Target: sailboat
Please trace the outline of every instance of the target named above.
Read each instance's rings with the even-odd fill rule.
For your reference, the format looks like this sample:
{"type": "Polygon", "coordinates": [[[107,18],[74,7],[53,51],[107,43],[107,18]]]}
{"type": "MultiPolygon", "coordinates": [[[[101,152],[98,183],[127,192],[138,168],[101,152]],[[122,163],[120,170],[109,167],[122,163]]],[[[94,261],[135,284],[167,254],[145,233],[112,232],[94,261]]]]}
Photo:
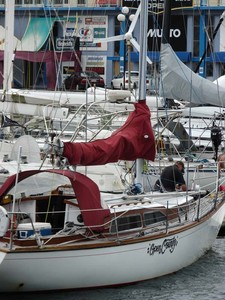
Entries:
{"type": "MultiPolygon", "coordinates": [[[[140,84],[139,99],[124,125],[107,138],[88,143],[64,143],[63,148],[61,143],[51,145],[52,149],[63,155],[69,163],[63,169],[33,170],[18,173],[8,178],[0,189],[0,262],[1,292],[21,292],[86,288],[121,285],[133,283],[154,278],[175,272],[193,263],[211,247],[219,231],[225,212],[224,194],[216,190],[210,195],[201,190],[182,192],[161,193],[159,192],[145,193],[141,184],[142,180],[143,159],[154,160],[156,152],[155,140],[150,119],[150,112],[145,100],[145,86],[147,23],[148,1],[141,1],[140,27],[142,39],[140,47],[140,84]],[[88,165],[103,164],[120,160],[118,159],[137,160],[137,170],[133,185],[121,194],[100,193],[98,186],[89,178],[75,171],[77,164],[88,165]]],[[[168,9],[169,1],[165,1],[165,8],[168,9]]]]}

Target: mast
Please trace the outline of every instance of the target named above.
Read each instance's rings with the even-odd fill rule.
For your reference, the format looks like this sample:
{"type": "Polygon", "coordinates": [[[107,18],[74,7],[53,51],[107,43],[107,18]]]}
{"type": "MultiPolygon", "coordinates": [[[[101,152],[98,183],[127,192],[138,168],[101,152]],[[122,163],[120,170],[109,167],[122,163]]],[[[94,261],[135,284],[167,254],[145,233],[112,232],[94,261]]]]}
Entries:
{"type": "MultiPolygon", "coordinates": [[[[148,21],[148,1],[144,0],[141,0],[140,23],[140,43],[139,64],[139,98],[138,102],[140,103],[141,102],[146,101],[146,80],[147,62],[146,58],[147,52],[147,43],[148,21]]],[[[143,173],[144,160],[142,159],[137,159],[136,162],[136,183],[140,183],[143,188],[143,180],[142,171],[143,173]]]]}
{"type": "Polygon", "coordinates": [[[147,62],[146,58],[147,52],[147,42],[148,22],[148,1],[144,1],[142,0],[140,4],[141,5],[140,20],[140,43],[139,64],[139,92],[139,102],[141,101],[145,101],[146,99],[146,82],[147,62]]]}
{"type": "Polygon", "coordinates": [[[15,0],[10,0],[12,1],[5,1],[5,38],[4,59],[4,67],[3,90],[6,92],[12,88],[13,75],[13,71],[14,51],[13,47],[14,33],[14,24],[15,4],[15,0]]]}
{"type": "Polygon", "coordinates": [[[164,0],[164,12],[163,16],[162,33],[163,33],[162,38],[162,44],[166,44],[169,43],[170,33],[170,29],[171,9],[171,0],[164,0]]]}

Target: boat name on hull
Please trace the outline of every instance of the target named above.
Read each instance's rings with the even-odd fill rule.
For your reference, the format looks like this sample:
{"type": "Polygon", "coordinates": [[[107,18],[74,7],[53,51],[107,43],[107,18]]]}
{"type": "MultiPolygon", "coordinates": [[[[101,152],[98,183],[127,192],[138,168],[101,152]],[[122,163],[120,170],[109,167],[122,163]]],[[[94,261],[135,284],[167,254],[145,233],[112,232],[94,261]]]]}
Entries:
{"type": "Polygon", "coordinates": [[[171,252],[169,253],[173,253],[174,250],[178,243],[178,240],[174,237],[170,239],[165,239],[162,243],[161,245],[157,245],[153,243],[151,244],[149,244],[149,246],[147,250],[147,253],[152,256],[153,255],[157,252],[159,253],[157,254],[163,254],[168,250],[171,252]]]}

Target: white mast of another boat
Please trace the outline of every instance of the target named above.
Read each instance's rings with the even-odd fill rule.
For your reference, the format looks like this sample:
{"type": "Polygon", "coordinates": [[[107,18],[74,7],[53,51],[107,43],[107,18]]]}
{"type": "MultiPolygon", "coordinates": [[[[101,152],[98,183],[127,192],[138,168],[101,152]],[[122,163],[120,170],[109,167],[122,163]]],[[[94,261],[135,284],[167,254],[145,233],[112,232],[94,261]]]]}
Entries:
{"type": "MultiPolygon", "coordinates": [[[[148,20],[148,1],[141,1],[140,3],[141,7],[140,16],[140,42],[139,63],[139,98],[138,102],[145,101],[146,101],[146,81],[147,61],[146,57],[147,51],[147,42],[148,20]]],[[[144,160],[142,159],[137,159],[136,162],[136,183],[140,183],[143,188],[143,178],[142,174],[143,172],[144,160]]]]}
{"type": "MultiPolygon", "coordinates": [[[[5,1],[5,41],[4,56],[3,89],[4,92],[2,101],[9,100],[9,95],[8,91],[12,89],[13,73],[14,50],[13,48],[14,28],[15,3],[16,2],[14,0],[10,1],[5,1]]],[[[15,202],[16,194],[14,194],[12,213],[10,217],[11,219],[11,232],[13,231],[14,221],[15,202]]],[[[18,181],[18,176],[20,165],[20,160],[22,149],[22,147],[20,147],[18,155],[18,158],[17,175],[16,177],[18,181]]],[[[10,236],[10,250],[12,247],[12,233],[10,236]]]]}
{"type": "Polygon", "coordinates": [[[14,49],[13,48],[14,32],[14,28],[15,2],[16,1],[13,0],[9,1],[5,1],[5,38],[4,59],[4,68],[3,77],[4,75],[3,82],[3,92],[4,90],[3,97],[5,97],[1,100],[7,100],[8,94],[7,92],[12,89],[13,73],[14,49]]]}

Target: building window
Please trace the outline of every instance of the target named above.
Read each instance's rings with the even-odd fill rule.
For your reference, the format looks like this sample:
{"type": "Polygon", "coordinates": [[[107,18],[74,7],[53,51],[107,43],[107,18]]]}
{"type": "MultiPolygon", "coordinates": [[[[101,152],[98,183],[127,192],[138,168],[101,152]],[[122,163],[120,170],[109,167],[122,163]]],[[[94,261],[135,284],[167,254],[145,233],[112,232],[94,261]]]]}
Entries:
{"type": "Polygon", "coordinates": [[[29,5],[33,4],[33,0],[24,0],[24,5],[29,5]]]}
{"type": "Polygon", "coordinates": [[[86,0],[78,0],[77,5],[80,5],[85,6],[86,4],[86,0]]]}
{"type": "Polygon", "coordinates": [[[54,0],[54,4],[57,5],[63,5],[64,3],[64,1],[62,0],[54,0]]]}
{"type": "Polygon", "coordinates": [[[214,52],[213,45],[213,37],[214,29],[213,22],[213,18],[209,17],[208,20],[208,22],[206,30],[206,43],[205,50],[206,48],[207,50],[207,56],[209,56],[214,52]],[[208,50],[207,48],[208,44],[209,45],[208,50]]]}
{"type": "Polygon", "coordinates": [[[213,78],[213,63],[211,62],[207,62],[206,65],[206,77],[208,78],[209,77],[213,78]]]}
{"type": "Polygon", "coordinates": [[[194,26],[193,31],[194,29],[193,35],[194,39],[193,44],[193,56],[197,56],[198,58],[199,54],[199,31],[200,33],[199,28],[199,24],[200,20],[199,16],[194,16],[194,26]]]}

